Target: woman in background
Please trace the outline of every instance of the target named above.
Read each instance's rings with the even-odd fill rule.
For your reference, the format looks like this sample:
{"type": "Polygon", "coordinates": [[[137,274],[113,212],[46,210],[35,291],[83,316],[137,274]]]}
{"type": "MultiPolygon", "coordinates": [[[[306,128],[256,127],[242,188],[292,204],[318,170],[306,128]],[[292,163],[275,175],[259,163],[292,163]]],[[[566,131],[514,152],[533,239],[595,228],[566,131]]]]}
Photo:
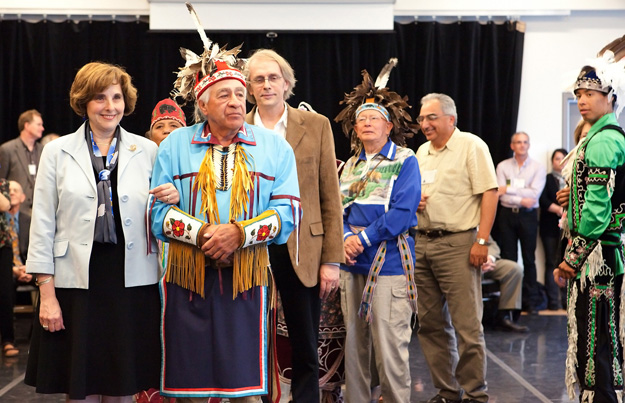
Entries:
{"type": "Polygon", "coordinates": [[[157,146],[174,130],[181,127],[186,127],[186,118],[184,113],[182,110],[172,99],[167,98],[158,102],[152,112],[150,130],[146,133],[146,137],[155,142],[157,146]]]}
{"type": "Polygon", "coordinates": [[[547,174],[545,186],[539,200],[541,211],[539,223],[540,234],[545,255],[545,285],[549,310],[557,310],[562,308],[559,286],[555,282],[551,274],[559,262],[558,243],[561,238],[560,233],[559,222],[560,218],[565,210],[558,202],[556,196],[557,191],[563,189],[566,185],[566,181],[561,172],[562,170],[561,163],[563,159],[567,154],[567,151],[563,149],[556,149],[552,154],[551,160],[552,164],[552,172],[547,174]]]}
{"type": "MultiPolygon", "coordinates": [[[[556,261],[562,261],[567,241],[566,236],[568,232],[568,225],[566,211],[568,204],[570,189],[570,183],[573,166],[573,162],[579,146],[588,133],[592,125],[581,118],[574,130],[574,139],[576,146],[564,157],[560,163],[561,169],[561,174],[566,182],[566,186],[556,192],[556,200],[564,209],[561,219],[559,221],[563,233],[560,237],[559,249],[556,250],[557,256],[556,261]]],[[[554,280],[562,290],[566,285],[565,280],[553,274],[554,280]]],[[[567,308],[567,295],[563,292],[562,301],[562,306],[567,308]]]]}

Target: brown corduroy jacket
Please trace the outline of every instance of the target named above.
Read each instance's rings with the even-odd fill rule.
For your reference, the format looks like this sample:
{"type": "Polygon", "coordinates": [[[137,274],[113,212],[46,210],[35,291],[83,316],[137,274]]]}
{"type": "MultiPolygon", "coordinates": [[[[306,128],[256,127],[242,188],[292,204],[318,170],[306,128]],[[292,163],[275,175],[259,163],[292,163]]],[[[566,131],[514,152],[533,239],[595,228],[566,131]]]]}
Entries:
{"type": "MultiPolygon", "coordinates": [[[[342,209],[340,201],[336,163],[334,140],[329,120],[322,115],[293,108],[288,105],[288,115],[286,139],[293,149],[295,154],[303,215],[300,230],[299,265],[296,265],[296,232],[292,233],[288,240],[287,244],[292,264],[299,279],[307,287],[315,286],[319,280],[319,266],[324,263],[344,263],[342,209]]],[[[255,107],[246,115],[246,122],[253,125],[255,107]]]]}

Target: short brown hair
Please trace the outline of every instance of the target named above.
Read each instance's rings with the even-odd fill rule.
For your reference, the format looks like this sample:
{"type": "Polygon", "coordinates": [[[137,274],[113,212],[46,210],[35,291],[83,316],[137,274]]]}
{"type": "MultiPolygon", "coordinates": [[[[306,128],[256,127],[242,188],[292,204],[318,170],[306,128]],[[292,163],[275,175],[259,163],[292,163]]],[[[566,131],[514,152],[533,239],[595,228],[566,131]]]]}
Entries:
{"type": "Polygon", "coordinates": [[[18,129],[20,133],[25,128],[25,124],[33,121],[35,116],[37,116],[41,117],[41,114],[36,109],[32,109],[26,111],[21,114],[20,115],[18,119],[18,129]]]}
{"type": "Polygon", "coordinates": [[[124,98],[125,107],[124,112],[125,117],[134,111],[137,99],[137,89],[133,86],[131,76],[127,73],[123,67],[107,63],[99,62],[91,62],[82,67],[77,73],[70,90],[70,105],[75,112],[80,116],[86,116],[86,106],[97,94],[102,92],[112,85],[120,84],[124,98]]]}

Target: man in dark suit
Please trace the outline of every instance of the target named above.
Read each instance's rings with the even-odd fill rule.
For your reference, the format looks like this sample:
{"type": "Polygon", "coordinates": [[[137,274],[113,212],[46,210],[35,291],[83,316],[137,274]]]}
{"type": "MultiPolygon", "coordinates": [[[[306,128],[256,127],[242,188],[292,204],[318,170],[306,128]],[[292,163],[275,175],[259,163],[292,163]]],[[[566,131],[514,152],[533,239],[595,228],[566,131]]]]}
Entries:
{"type": "Polygon", "coordinates": [[[293,108],[284,102],[292,95],[296,81],[293,70],[287,61],[273,50],[260,49],[247,62],[248,101],[256,105],[246,116],[246,122],[273,130],[286,138],[295,153],[303,214],[299,234],[293,232],[286,245],[269,245],[271,265],[281,298],[292,351],[292,379],[291,390],[294,403],[319,402],[319,367],[317,350],[320,309],[320,298],[326,298],[337,290],[339,279],[339,264],[344,261],[342,234],[342,208],[340,203],[333,135],[329,120],[322,115],[293,108]]]}
{"type": "Polygon", "coordinates": [[[18,137],[3,144],[0,148],[0,178],[19,182],[24,190],[25,200],[21,208],[22,211],[30,215],[32,209],[34,185],[37,171],[41,154],[42,146],[37,142],[42,136],[44,129],[42,118],[40,113],[34,109],[23,112],[18,119],[18,127],[20,134],[18,137]]]}
{"type": "Polygon", "coordinates": [[[17,246],[17,250],[14,250],[13,265],[13,272],[18,282],[27,283],[32,281],[32,275],[25,272],[25,265],[29,243],[29,234],[31,218],[29,214],[20,211],[20,207],[25,199],[25,195],[21,186],[17,181],[9,181],[9,189],[11,208],[6,214],[9,225],[13,225],[12,231],[15,231],[18,241],[17,246]]]}

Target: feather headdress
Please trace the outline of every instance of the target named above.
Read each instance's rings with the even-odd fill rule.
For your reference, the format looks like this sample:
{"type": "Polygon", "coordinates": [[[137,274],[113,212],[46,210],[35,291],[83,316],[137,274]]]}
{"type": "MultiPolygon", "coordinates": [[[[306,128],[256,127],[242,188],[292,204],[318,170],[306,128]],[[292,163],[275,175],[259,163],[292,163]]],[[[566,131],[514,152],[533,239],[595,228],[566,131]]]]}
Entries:
{"type": "Polygon", "coordinates": [[[245,86],[245,77],[239,72],[245,66],[245,60],[237,58],[242,45],[236,47],[229,50],[224,47],[220,48],[218,44],[213,42],[207,37],[196,12],[189,2],[185,3],[203,43],[204,48],[203,52],[199,55],[188,49],[184,48],[180,48],[181,55],[185,61],[185,65],[179,68],[176,79],[174,83],[174,88],[171,93],[172,98],[182,98],[181,107],[190,102],[194,102],[200,96],[203,91],[217,80],[209,80],[220,70],[224,70],[233,69],[228,73],[229,77],[241,80],[245,86]]]}
{"type": "Polygon", "coordinates": [[[339,103],[347,105],[334,119],[337,123],[341,123],[343,131],[348,138],[350,138],[352,151],[359,153],[363,145],[354,131],[356,112],[361,105],[368,101],[381,105],[388,111],[393,127],[390,137],[393,142],[401,146],[405,145],[405,139],[413,137],[419,128],[418,124],[412,122],[412,118],[406,110],[412,107],[408,104],[408,96],[402,97],[394,91],[390,91],[386,86],[392,69],[397,65],[397,58],[391,58],[381,71],[375,82],[366,70],[362,70],[363,81],[339,103]]]}
{"type": "Polygon", "coordinates": [[[621,37],[614,40],[607,45],[598,53],[598,57],[602,56],[606,51],[610,51],[614,54],[614,58],[617,62],[625,57],[625,35],[621,37]]]}
{"type": "Polygon", "coordinates": [[[614,95],[616,98],[614,109],[615,114],[617,118],[625,106],[625,36],[624,36],[613,41],[607,45],[598,53],[598,57],[587,61],[587,65],[583,67],[578,77],[574,86],[574,91],[581,88],[586,89],[591,89],[606,93],[609,96],[614,95]]]}

